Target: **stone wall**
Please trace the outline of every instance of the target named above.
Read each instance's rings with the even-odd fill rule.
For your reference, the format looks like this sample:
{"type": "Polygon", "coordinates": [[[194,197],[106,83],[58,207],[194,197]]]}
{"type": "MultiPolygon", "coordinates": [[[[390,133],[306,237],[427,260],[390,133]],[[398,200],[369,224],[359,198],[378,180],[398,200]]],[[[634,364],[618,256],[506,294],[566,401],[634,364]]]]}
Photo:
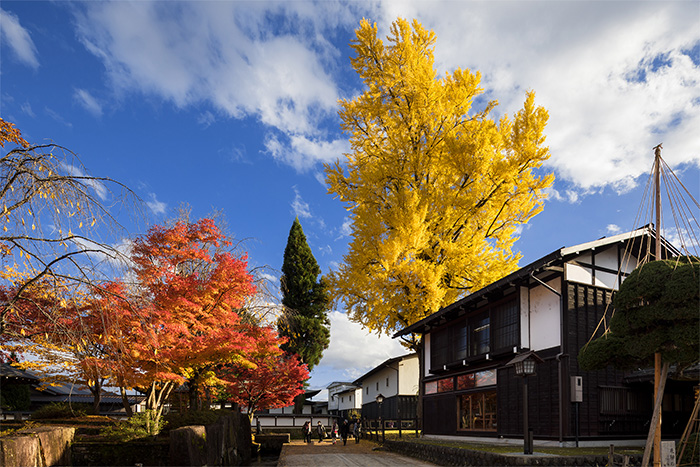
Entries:
{"type": "MultiPolygon", "coordinates": [[[[451,447],[412,442],[387,440],[384,444],[385,448],[393,452],[440,465],[449,466],[554,466],[596,466],[607,465],[608,461],[607,456],[570,456],[536,455],[501,454],[451,447]]],[[[630,461],[629,466],[641,465],[641,456],[634,456],[630,461]]],[[[622,465],[623,457],[616,454],[615,459],[615,465],[622,465]]]]}
{"type": "Polygon", "coordinates": [[[214,424],[206,426],[185,426],[170,432],[169,466],[233,466],[250,464],[252,452],[252,444],[250,422],[246,415],[238,413],[234,413],[230,415],[222,417],[214,424]]]}
{"type": "Polygon", "coordinates": [[[248,416],[238,413],[220,417],[213,425],[184,427],[171,431],[169,441],[117,443],[84,442],[73,443],[76,428],[45,426],[18,431],[15,435],[0,438],[0,467],[98,466],[134,465],[139,464],[146,466],[227,466],[250,465],[252,450],[251,428],[248,416]]]}
{"type": "Polygon", "coordinates": [[[272,453],[279,454],[281,451],[284,444],[289,444],[291,439],[290,433],[264,433],[255,435],[255,442],[259,444],[261,453],[272,453]]]}
{"type": "Polygon", "coordinates": [[[6,467],[63,466],[72,466],[71,451],[70,447],[75,435],[75,428],[63,427],[51,427],[44,426],[17,431],[15,435],[0,438],[0,466],[6,467]]]}
{"type": "Polygon", "coordinates": [[[138,440],[126,443],[104,442],[77,442],[73,444],[72,449],[73,466],[77,467],[98,466],[130,466],[139,465],[153,467],[168,466],[169,443],[165,441],[151,441],[147,442],[138,440]]]}

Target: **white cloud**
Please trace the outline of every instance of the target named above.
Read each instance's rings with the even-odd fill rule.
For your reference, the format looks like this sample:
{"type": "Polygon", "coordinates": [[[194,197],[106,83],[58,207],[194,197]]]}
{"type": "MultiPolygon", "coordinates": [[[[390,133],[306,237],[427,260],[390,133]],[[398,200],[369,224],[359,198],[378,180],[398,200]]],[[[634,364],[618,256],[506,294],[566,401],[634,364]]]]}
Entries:
{"type": "Polygon", "coordinates": [[[350,321],[345,313],[333,310],[329,315],[331,326],[330,346],[323,352],[323,357],[318,366],[314,368],[310,385],[314,387],[319,387],[332,381],[325,379],[341,377],[351,382],[387,359],[410,353],[398,341],[387,336],[368,333],[358,324],[350,321]]]}
{"type": "Polygon", "coordinates": [[[156,194],[150,192],[149,195],[150,201],[146,201],[146,204],[153,213],[158,215],[166,213],[167,204],[163,202],[157,200],[156,194]]]}
{"type": "Polygon", "coordinates": [[[0,9],[0,39],[11,48],[14,53],[21,62],[35,69],[39,67],[39,62],[37,56],[37,50],[32,40],[28,31],[22,27],[17,16],[13,14],[0,9]]]}
{"type": "Polygon", "coordinates": [[[45,113],[51,118],[57,122],[64,125],[69,128],[72,128],[72,123],[64,118],[62,115],[52,109],[48,107],[45,107],[45,113]]]}
{"type": "Polygon", "coordinates": [[[511,113],[522,106],[525,90],[536,90],[538,103],[549,110],[550,120],[546,131],[552,155],[548,165],[559,172],[559,176],[585,189],[611,186],[621,193],[635,186],[637,177],[650,169],[653,155],[652,147],[664,140],[666,158],[672,166],[684,161],[700,162],[695,129],[700,127],[700,65],[697,55],[700,33],[697,18],[697,4],[693,2],[528,2],[456,3],[443,3],[441,9],[425,2],[391,3],[395,14],[406,12],[422,19],[424,26],[434,29],[437,35],[436,62],[443,71],[459,67],[481,70],[488,98],[498,98],[502,110],[511,113]]]}
{"type": "Polygon", "coordinates": [[[312,217],[309,206],[302,198],[297,188],[294,186],[295,197],[291,204],[293,211],[297,217],[302,218],[310,218],[312,217]]]}
{"type": "MultiPolygon", "coordinates": [[[[306,136],[299,134],[295,134],[279,137],[269,133],[264,143],[268,153],[276,159],[289,165],[300,171],[304,171],[309,169],[319,162],[324,163],[330,163],[341,157],[349,151],[350,146],[347,140],[341,139],[330,141],[314,138],[311,139],[306,136]]],[[[321,183],[325,184],[325,180],[321,183]]]]}
{"type": "Polygon", "coordinates": [[[342,21],[350,21],[350,15],[342,13],[348,6],[301,3],[178,2],[176,9],[159,2],[96,2],[83,4],[76,14],[79,37],[87,49],[103,61],[110,81],[117,91],[134,91],[157,95],[179,107],[205,102],[224,114],[234,118],[253,117],[285,136],[285,146],[299,138],[296,149],[273,154],[287,154],[282,160],[303,171],[329,155],[317,152],[325,147],[318,139],[319,120],[336,119],[336,103],[339,96],[333,73],[338,52],[325,37],[342,21]],[[270,25],[270,17],[280,21],[273,30],[270,25]],[[333,15],[322,21],[324,11],[333,15]]]}
{"type": "Polygon", "coordinates": [[[606,228],[606,232],[611,235],[615,235],[620,233],[623,231],[622,230],[618,225],[614,224],[608,224],[606,228]]]}
{"type": "Polygon", "coordinates": [[[215,118],[214,114],[209,111],[205,111],[198,117],[197,122],[199,124],[206,128],[208,127],[215,122],[215,118]]]}
{"type": "Polygon", "coordinates": [[[330,162],[349,150],[346,140],[324,133],[323,128],[337,125],[337,98],[357,92],[341,74],[350,69],[344,43],[332,43],[344,30],[342,42],[349,41],[362,16],[377,21],[382,38],[395,17],[417,18],[437,35],[435,58],[439,73],[459,67],[482,71],[486,99],[498,99],[501,105],[493,116],[506,112],[511,114],[521,108],[526,89],[536,90],[537,103],[547,108],[551,117],[546,132],[552,155],[547,167],[577,188],[565,196],[574,203],[579,193],[610,186],[622,193],[632,188],[651,165],[653,146],[664,141],[664,157],[672,167],[684,162],[700,164],[695,128],[700,127],[700,39],[696,2],[548,2],[429,2],[408,0],[401,2],[354,3],[328,2],[178,2],[176,9],[162,2],[93,2],[81,4],[76,15],[78,34],[85,47],[104,63],[110,82],[117,91],[153,94],[180,107],[204,104],[231,118],[255,118],[267,126],[266,150],[272,157],[301,171],[311,170],[320,162],[330,162]]]}
{"type": "Polygon", "coordinates": [[[350,236],[352,232],[352,220],[350,217],[346,217],[344,220],[340,229],[339,236],[335,239],[338,240],[350,236]]]}
{"type": "Polygon", "coordinates": [[[75,89],[74,94],[74,99],[84,108],[95,117],[101,117],[103,112],[102,107],[98,100],[87,91],[83,89],[75,89]]]}
{"type": "Polygon", "coordinates": [[[107,187],[100,181],[93,178],[79,167],[65,163],[61,163],[61,165],[71,176],[79,178],[82,183],[93,189],[99,198],[104,202],[107,198],[109,193],[107,187]]]}
{"type": "MultiPolygon", "coordinates": [[[[130,256],[133,243],[128,239],[123,239],[115,244],[109,245],[96,242],[88,238],[79,237],[72,239],[72,242],[78,250],[83,252],[93,259],[97,263],[104,265],[105,259],[112,268],[120,270],[124,270],[128,267],[133,265],[130,260],[130,256]]],[[[113,272],[110,270],[102,272],[108,273],[113,272]]]]}
{"type": "Polygon", "coordinates": [[[325,173],[319,171],[315,171],[314,174],[314,178],[325,188],[327,188],[327,186],[325,178],[325,173]]]}
{"type": "Polygon", "coordinates": [[[21,110],[27,115],[31,117],[35,117],[35,115],[33,111],[29,102],[25,102],[25,103],[21,105],[21,110]]]}
{"type": "MultiPolygon", "coordinates": [[[[566,202],[573,204],[577,203],[579,199],[579,193],[575,190],[568,189],[564,190],[564,194],[563,194],[552,186],[548,187],[550,188],[545,189],[545,194],[547,195],[547,199],[552,200],[566,202]]],[[[586,195],[586,192],[582,193],[586,195]]]]}
{"type": "Polygon", "coordinates": [[[279,283],[279,279],[277,276],[267,273],[261,273],[260,275],[259,273],[260,278],[264,279],[270,282],[270,283],[277,284],[279,283]]]}

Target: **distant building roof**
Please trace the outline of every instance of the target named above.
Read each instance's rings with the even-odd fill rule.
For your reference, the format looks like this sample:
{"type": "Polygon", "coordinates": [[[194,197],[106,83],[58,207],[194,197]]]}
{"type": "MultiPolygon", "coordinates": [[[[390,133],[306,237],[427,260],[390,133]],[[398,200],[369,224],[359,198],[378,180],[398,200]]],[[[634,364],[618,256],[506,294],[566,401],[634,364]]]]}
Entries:
{"type": "Polygon", "coordinates": [[[6,363],[0,363],[0,377],[5,378],[11,379],[22,380],[29,383],[38,381],[40,379],[32,374],[28,372],[15,367],[10,364],[6,363]]]}
{"type": "Polygon", "coordinates": [[[417,353],[410,353],[401,356],[395,357],[388,359],[379,365],[370,370],[359,378],[355,380],[355,384],[360,386],[363,384],[360,382],[369,377],[379,371],[395,363],[403,360],[409,358],[417,358],[417,353]]]}
{"type": "Polygon", "coordinates": [[[326,389],[330,389],[339,386],[354,386],[354,383],[352,382],[342,382],[334,381],[328,385],[326,389]]]}

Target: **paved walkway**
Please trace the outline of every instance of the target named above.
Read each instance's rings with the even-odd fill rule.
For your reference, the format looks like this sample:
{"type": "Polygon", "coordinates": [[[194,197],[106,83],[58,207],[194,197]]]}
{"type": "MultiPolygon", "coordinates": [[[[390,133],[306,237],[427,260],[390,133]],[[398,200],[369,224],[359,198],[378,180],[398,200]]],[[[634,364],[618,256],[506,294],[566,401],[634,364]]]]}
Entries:
{"type": "Polygon", "coordinates": [[[321,443],[316,440],[309,444],[299,440],[294,440],[290,443],[283,446],[278,463],[278,467],[325,466],[360,466],[364,467],[385,466],[431,466],[435,465],[426,462],[378,449],[374,442],[363,440],[357,444],[350,438],[345,446],[341,441],[333,445],[331,441],[325,440],[321,443]]]}

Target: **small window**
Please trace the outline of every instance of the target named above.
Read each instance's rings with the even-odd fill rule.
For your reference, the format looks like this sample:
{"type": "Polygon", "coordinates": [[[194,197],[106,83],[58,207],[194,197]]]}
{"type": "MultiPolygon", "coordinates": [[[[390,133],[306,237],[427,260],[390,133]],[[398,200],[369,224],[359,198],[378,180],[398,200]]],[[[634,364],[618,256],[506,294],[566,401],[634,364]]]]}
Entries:
{"type": "Polygon", "coordinates": [[[386,380],[386,387],[389,387],[389,377],[387,377],[386,380]]]}
{"type": "Polygon", "coordinates": [[[366,387],[366,394],[369,395],[369,387],[366,387]]]}
{"type": "Polygon", "coordinates": [[[352,402],[352,395],[350,395],[349,398],[349,402],[352,402]]]}
{"type": "Polygon", "coordinates": [[[379,383],[377,380],[376,385],[376,389],[378,392],[379,388],[379,383]]]}
{"type": "Polygon", "coordinates": [[[341,403],[345,402],[344,401],[344,397],[341,397],[341,403]]]}

